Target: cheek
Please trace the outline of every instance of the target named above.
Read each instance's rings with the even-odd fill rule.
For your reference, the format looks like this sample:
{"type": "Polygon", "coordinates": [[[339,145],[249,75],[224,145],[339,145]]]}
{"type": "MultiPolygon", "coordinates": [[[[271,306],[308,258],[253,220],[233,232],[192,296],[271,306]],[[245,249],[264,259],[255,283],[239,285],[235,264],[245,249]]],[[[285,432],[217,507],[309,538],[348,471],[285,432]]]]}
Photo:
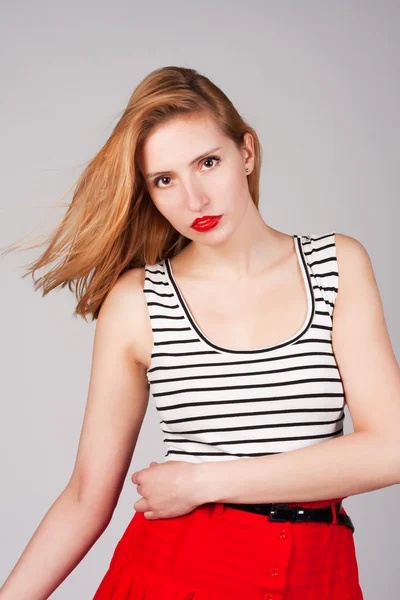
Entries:
{"type": "Polygon", "coordinates": [[[172,197],[170,199],[166,199],[162,201],[158,200],[152,201],[160,213],[173,225],[180,222],[179,221],[182,217],[182,208],[180,204],[172,197]]]}
{"type": "Polygon", "coordinates": [[[227,208],[231,211],[240,212],[246,208],[248,200],[248,185],[247,178],[238,170],[229,177],[224,178],[224,180],[220,182],[218,189],[218,195],[223,199],[225,199],[227,208]]]}
{"type": "Polygon", "coordinates": [[[158,195],[156,192],[151,195],[152,202],[159,212],[165,216],[168,216],[174,209],[174,200],[173,196],[168,200],[167,196],[158,195]]]}

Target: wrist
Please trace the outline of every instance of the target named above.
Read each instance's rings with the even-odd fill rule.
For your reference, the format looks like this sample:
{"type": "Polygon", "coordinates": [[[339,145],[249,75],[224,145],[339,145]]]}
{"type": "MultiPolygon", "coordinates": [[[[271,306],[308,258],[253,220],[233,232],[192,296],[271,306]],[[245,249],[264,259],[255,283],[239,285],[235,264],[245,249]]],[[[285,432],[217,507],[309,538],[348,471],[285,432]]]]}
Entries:
{"type": "Polygon", "coordinates": [[[199,505],[218,501],[218,497],[215,482],[215,472],[217,465],[216,463],[206,462],[195,464],[195,484],[197,500],[199,505]]]}

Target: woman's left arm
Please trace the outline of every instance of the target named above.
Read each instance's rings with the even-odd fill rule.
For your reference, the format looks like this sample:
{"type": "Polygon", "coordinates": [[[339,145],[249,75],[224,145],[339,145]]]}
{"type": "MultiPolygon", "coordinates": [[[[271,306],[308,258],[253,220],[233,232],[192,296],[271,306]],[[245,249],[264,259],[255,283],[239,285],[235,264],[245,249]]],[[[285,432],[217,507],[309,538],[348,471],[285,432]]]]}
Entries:
{"type": "Polygon", "coordinates": [[[293,451],[272,455],[197,464],[195,480],[201,502],[259,503],[315,501],[359,494],[400,483],[400,370],[394,354],[385,320],[382,303],[370,258],[363,245],[352,237],[336,233],[336,243],[339,283],[333,314],[332,345],[342,380],[347,404],[352,418],[354,432],[346,435],[293,451]]]}

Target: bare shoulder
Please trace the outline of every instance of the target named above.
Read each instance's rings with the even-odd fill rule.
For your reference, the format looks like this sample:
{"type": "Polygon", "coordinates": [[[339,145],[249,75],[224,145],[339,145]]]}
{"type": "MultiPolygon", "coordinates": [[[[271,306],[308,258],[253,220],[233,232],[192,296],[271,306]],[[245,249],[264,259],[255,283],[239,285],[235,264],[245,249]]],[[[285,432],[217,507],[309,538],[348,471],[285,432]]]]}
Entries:
{"type": "Polygon", "coordinates": [[[107,324],[112,328],[115,334],[122,337],[122,343],[129,348],[135,361],[145,368],[149,365],[152,340],[152,335],[146,300],[143,291],[145,281],[145,270],[143,266],[129,270],[122,274],[108,293],[99,312],[98,327],[107,328],[107,324]]]}
{"type": "Polygon", "coordinates": [[[335,233],[336,249],[338,268],[345,271],[350,271],[355,265],[362,266],[367,269],[371,267],[371,260],[366,248],[360,241],[353,237],[340,233],[335,233]]]}
{"type": "Polygon", "coordinates": [[[340,346],[350,347],[349,340],[350,335],[357,341],[357,345],[370,343],[374,343],[378,336],[388,338],[382,300],[371,259],[365,247],[359,240],[347,235],[335,233],[338,274],[338,291],[333,313],[333,341],[337,350],[340,346]],[[369,342],[366,341],[369,335],[369,342]]]}
{"type": "Polygon", "coordinates": [[[121,275],[110,291],[107,297],[112,297],[115,302],[140,302],[144,299],[143,290],[145,275],[145,271],[144,267],[139,267],[137,268],[130,269],[121,275]]]}
{"type": "Polygon", "coordinates": [[[360,297],[367,292],[373,291],[376,295],[378,292],[376,279],[371,258],[366,248],[360,241],[353,237],[340,233],[335,233],[337,266],[339,275],[338,300],[347,294],[345,292],[351,290],[352,295],[357,293],[360,297]]]}
{"type": "Polygon", "coordinates": [[[336,325],[339,317],[343,317],[345,313],[343,308],[347,307],[346,315],[350,316],[352,311],[358,311],[366,304],[365,301],[368,297],[368,302],[370,309],[373,305],[376,311],[382,311],[381,299],[370,255],[365,247],[360,241],[353,237],[339,233],[335,233],[336,252],[338,275],[338,292],[334,309],[334,317],[336,317],[336,325]]]}

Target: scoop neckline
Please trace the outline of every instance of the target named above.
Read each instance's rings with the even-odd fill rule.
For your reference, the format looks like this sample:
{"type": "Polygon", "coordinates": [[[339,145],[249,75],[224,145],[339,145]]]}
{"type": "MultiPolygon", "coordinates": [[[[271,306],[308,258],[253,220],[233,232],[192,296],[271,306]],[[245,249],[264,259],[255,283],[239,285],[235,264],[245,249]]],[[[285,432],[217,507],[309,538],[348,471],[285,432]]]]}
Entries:
{"type": "Polygon", "coordinates": [[[219,345],[214,342],[202,331],[188,307],[183,295],[175,279],[169,257],[162,260],[163,266],[173,290],[175,296],[180,306],[183,310],[191,326],[197,334],[207,345],[220,352],[232,354],[251,354],[271,351],[283,347],[291,345],[303,337],[310,327],[314,316],[315,308],[315,299],[310,275],[307,268],[300,235],[294,234],[292,236],[295,245],[296,253],[303,277],[307,295],[308,308],[306,317],[300,328],[291,336],[285,340],[276,344],[253,349],[241,349],[224,347],[219,345]]]}

